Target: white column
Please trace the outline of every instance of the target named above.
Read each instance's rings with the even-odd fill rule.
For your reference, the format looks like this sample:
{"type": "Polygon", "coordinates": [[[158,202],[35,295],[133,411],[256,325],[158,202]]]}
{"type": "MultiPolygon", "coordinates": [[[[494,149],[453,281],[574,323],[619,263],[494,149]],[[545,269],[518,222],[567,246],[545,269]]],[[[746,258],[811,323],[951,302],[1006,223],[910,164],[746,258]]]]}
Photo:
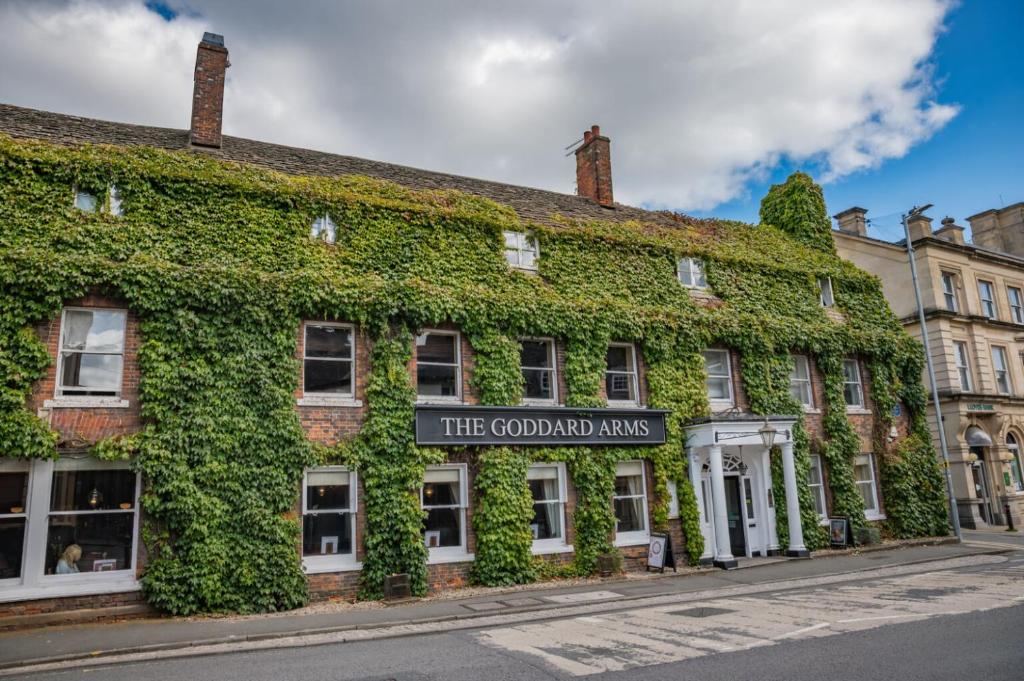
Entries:
{"type": "Polygon", "coordinates": [[[773,499],[772,507],[768,507],[767,501],[773,494],[773,483],[770,454],[770,449],[762,449],[762,469],[764,473],[765,479],[763,484],[765,485],[764,494],[766,502],[764,509],[766,538],[768,551],[769,555],[777,555],[779,552],[779,547],[774,508],[774,504],[778,504],[778,500],[773,499]]]}
{"type": "Polygon", "coordinates": [[[804,545],[798,492],[793,449],[793,442],[788,442],[780,445],[783,460],[784,478],[788,526],[789,530],[789,546],[785,555],[793,557],[809,557],[809,552],[804,545]]]}
{"type": "Polygon", "coordinates": [[[723,467],[722,448],[718,444],[709,446],[710,459],[709,464],[711,479],[713,512],[714,516],[714,530],[716,545],[714,565],[726,569],[737,566],[737,562],[731,553],[723,467]]]}
{"type": "Polygon", "coordinates": [[[701,558],[702,562],[713,560],[714,554],[713,537],[705,532],[705,528],[711,528],[711,520],[707,518],[704,509],[701,459],[695,450],[688,450],[689,463],[688,467],[689,477],[694,491],[699,517],[699,526],[704,542],[704,548],[701,558]]]}

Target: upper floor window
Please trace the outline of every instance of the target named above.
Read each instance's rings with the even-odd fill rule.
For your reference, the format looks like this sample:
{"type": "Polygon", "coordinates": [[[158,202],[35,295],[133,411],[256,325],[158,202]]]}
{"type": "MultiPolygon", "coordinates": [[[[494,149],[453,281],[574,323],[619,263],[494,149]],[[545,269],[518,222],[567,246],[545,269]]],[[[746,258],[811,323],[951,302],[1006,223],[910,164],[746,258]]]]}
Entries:
{"type": "Polygon", "coordinates": [[[714,404],[733,404],[733,396],[730,357],[729,350],[713,349],[703,351],[706,374],[706,387],[709,401],[714,404]]]}
{"type": "Polygon", "coordinates": [[[337,227],[329,215],[326,213],[314,219],[311,226],[311,238],[321,240],[329,244],[334,244],[336,240],[337,227]]]}
{"type": "Polygon", "coordinates": [[[124,215],[120,189],[114,184],[108,186],[105,201],[101,201],[99,197],[94,193],[78,188],[74,189],[74,206],[84,212],[107,212],[116,216],[124,215]]]}
{"type": "Polygon", "coordinates": [[[690,257],[680,258],[677,264],[677,276],[680,283],[687,288],[702,289],[707,289],[707,284],[704,269],[703,261],[690,257]]]}
{"type": "Polygon", "coordinates": [[[505,246],[504,252],[506,260],[510,266],[520,269],[532,271],[537,271],[538,248],[536,240],[533,236],[525,232],[513,231],[503,231],[505,246]]]}
{"type": "Polygon", "coordinates": [[[416,341],[416,363],[417,393],[421,399],[433,400],[456,401],[461,399],[462,377],[461,366],[460,337],[458,332],[430,330],[418,335],[416,341]]]}
{"type": "Polygon", "coordinates": [[[877,483],[875,475],[873,454],[868,454],[854,458],[854,478],[863,500],[866,518],[870,520],[882,518],[878,494],[877,483]]]}
{"type": "Polygon", "coordinates": [[[564,464],[555,463],[551,464],[536,464],[528,467],[527,478],[533,501],[533,517],[530,526],[533,537],[533,551],[539,553],[564,546],[566,542],[565,531],[565,515],[566,485],[564,464]]]}
{"type": "Polygon", "coordinates": [[[355,535],[357,504],[357,487],[356,474],[342,467],[327,467],[308,470],[305,475],[302,512],[303,558],[309,571],[316,571],[355,562],[355,535]]]}
{"type": "Polygon", "coordinates": [[[859,364],[856,359],[843,359],[843,378],[844,382],[843,386],[845,403],[848,408],[864,408],[864,397],[859,364]]]}
{"type": "Polygon", "coordinates": [[[996,318],[996,311],[992,283],[984,280],[978,280],[980,302],[983,315],[990,318],[996,318]]]}
{"type": "Polygon", "coordinates": [[[826,308],[830,308],[834,306],[834,300],[832,283],[830,277],[819,277],[817,281],[819,289],[821,305],[826,308]]]}
{"type": "Polygon", "coordinates": [[[955,341],[954,345],[956,366],[958,371],[959,380],[961,391],[968,392],[972,391],[972,386],[968,356],[967,346],[966,342],[960,341],[955,341]]]}
{"type": "Polygon", "coordinates": [[[554,341],[550,339],[521,339],[520,344],[520,352],[521,368],[524,380],[523,397],[523,402],[534,402],[553,403],[557,401],[555,363],[555,352],[554,341]]]}
{"type": "Polygon", "coordinates": [[[616,521],[616,544],[623,545],[646,543],[649,539],[647,520],[647,500],[645,488],[645,475],[643,461],[621,461],[617,463],[613,502],[616,521]]]}
{"type": "Polygon", "coordinates": [[[941,272],[941,281],[945,306],[947,310],[955,312],[958,310],[956,294],[956,275],[948,272],[941,272]]]}
{"type": "Polygon", "coordinates": [[[819,518],[823,519],[827,517],[827,509],[821,459],[820,455],[814,454],[810,456],[810,465],[808,481],[808,487],[811,492],[813,502],[815,510],[819,518]]]}
{"type": "Polygon", "coordinates": [[[804,355],[793,355],[794,367],[791,373],[790,380],[791,396],[803,407],[809,409],[813,409],[814,405],[810,374],[810,369],[808,357],[804,355]]]}
{"type": "Polygon", "coordinates": [[[423,529],[424,542],[430,554],[430,558],[435,560],[446,555],[463,555],[467,552],[466,533],[466,514],[468,490],[467,479],[467,467],[463,464],[449,464],[428,467],[425,472],[424,483],[420,491],[422,509],[426,512],[423,529]]]}
{"type": "Polygon", "coordinates": [[[609,403],[620,403],[639,404],[638,377],[635,348],[632,344],[622,343],[610,344],[606,354],[606,395],[609,403]]]}
{"type": "Polygon", "coordinates": [[[121,310],[66,308],[62,315],[56,391],[57,396],[115,396],[120,395],[124,357],[126,313],[121,310]]]}
{"type": "Polygon", "coordinates": [[[353,330],[350,325],[322,323],[305,323],[303,359],[303,394],[320,394],[353,397],[354,366],[355,364],[353,330]]]}
{"type": "Polygon", "coordinates": [[[997,389],[1000,394],[1010,394],[1012,391],[1012,385],[1009,373],[1009,369],[1006,352],[1005,348],[998,346],[992,346],[992,359],[997,389]]]}
{"type": "Polygon", "coordinates": [[[1024,297],[1020,288],[1014,287],[1008,287],[1007,292],[1012,321],[1019,324],[1024,324],[1024,297]]]}

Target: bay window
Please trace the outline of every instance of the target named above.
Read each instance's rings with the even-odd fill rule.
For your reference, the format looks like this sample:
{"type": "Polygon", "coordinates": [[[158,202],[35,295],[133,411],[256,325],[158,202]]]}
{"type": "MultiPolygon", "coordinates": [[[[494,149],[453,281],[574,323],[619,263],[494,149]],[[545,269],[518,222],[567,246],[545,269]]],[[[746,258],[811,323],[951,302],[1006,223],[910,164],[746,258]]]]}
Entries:
{"type": "Polygon", "coordinates": [[[649,540],[647,517],[647,503],[644,466],[642,460],[617,462],[613,501],[616,524],[615,544],[620,546],[627,545],[646,544],[649,540]]]}
{"type": "Polygon", "coordinates": [[[538,464],[530,466],[527,473],[528,484],[533,500],[533,517],[530,526],[533,537],[533,553],[542,553],[560,550],[566,547],[565,522],[566,481],[564,464],[554,464],[538,464]]]}
{"type": "Polygon", "coordinates": [[[56,396],[119,396],[121,389],[124,356],[126,312],[122,310],[102,309],[65,308],[62,314],[58,360],[56,396]]]}
{"type": "Polygon", "coordinates": [[[461,401],[462,383],[460,340],[458,332],[430,330],[419,334],[416,339],[416,361],[417,393],[421,401],[461,401]]]}
{"type": "Polygon", "coordinates": [[[436,562],[449,558],[470,559],[467,555],[466,530],[466,510],[468,506],[467,467],[463,464],[446,464],[428,467],[425,472],[424,483],[421,489],[421,507],[426,513],[423,530],[423,540],[429,551],[430,560],[436,562]]]}
{"type": "Polygon", "coordinates": [[[307,572],[314,572],[355,567],[356,523],[358,489],[356,474],[343,467],[324,467],[308,470],[304,477],[302,502],[303,560],[307,572]]]}

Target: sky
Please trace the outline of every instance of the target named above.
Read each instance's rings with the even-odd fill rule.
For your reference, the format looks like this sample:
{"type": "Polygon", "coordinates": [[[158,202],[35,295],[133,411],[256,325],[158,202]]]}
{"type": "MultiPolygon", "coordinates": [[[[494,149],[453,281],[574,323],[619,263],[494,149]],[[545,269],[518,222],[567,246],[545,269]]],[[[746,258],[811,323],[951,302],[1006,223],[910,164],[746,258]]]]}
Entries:
{"type": "Polygon", "coordinates": [[[125,122],[180,128],[188,125],[196,45],[205,30],[223,34],[231,59],[225,95],[224,132],[234,135],[571,193],[575,190],[575,165],[568,148],[594,123],[611,139],[615,199],[623,203],[756,222],[760,196],[795,169],[807,171],[823,184],[831,214],[857,204],[868,209],[874,237],[898,239],[899,213],[916,204],[935,203],[932,217],[952,216],[966,226],[966,216],[1024,200],[1024,125],[1024,58],[1017,35],[1024,22],[1024,0],[696,0],[662,1],[544,0],[305,2],[262,0],[0,0],[0,102],[125,122]]]}

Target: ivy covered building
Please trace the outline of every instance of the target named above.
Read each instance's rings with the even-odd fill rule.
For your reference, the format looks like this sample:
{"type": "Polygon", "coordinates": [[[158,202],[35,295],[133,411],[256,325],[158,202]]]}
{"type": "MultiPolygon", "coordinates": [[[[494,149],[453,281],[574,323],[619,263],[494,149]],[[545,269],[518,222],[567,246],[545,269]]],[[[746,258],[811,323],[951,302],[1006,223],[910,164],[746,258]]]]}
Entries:
{"type": "Polygon", "coordinates": [[[170,612],[283,610],[326,595],[380,597],[389,575],[406,574],[413,593],[471,582],[496,586],[593,571],[603,561],[643,566],[652,532],[667,532],[677,561],[731,567],[739,556],[806,553],[827,544],[823,518],[845,516],[859,535],[871,524],[900,537],[946,533],[943,486],[924,420],[920,351],[889,310],[877,279],[836,257],[821,191],[802,174],[770,191],[758,226],[641,210],[613,202],[609,140],[594,126],[577,150],[577,197],[224,136],[220,125],[227,52],[220,37],[207,34],[199,47],[190,130],[157,129],[0,105],[0,615],[145,601],[170,612]]]}

